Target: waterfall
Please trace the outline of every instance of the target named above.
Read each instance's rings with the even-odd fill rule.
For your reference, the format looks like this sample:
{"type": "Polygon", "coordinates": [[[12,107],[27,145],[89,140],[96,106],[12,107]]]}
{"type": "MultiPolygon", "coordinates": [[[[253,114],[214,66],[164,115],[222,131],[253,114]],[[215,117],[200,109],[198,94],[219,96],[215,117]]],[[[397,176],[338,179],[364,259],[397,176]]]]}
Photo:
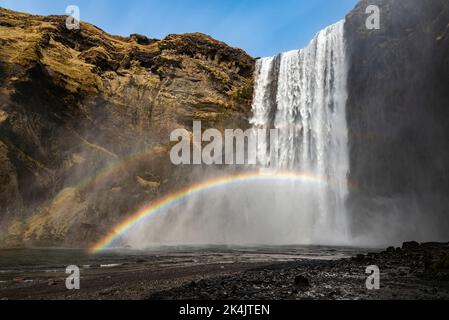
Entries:
{"type": "MultiPolygon", "coordinates": [[[[195,195],[190,195],[182,201],[176,201],[160,214],[156,214],[135,227],[120,240],[136,249],[151,245],[208,245],[213,244],[240,245],[329,245],[348,244],[345,202],[348,192],[348,142],[345,110],[347,97],[346,88],[347,69],[345,59],[344,22],[340,22],[320,32],[306,49],[284,53],[277,56],[258,60],[256,73],[252,125],[258,136],[256,150],[260,170],[269,167],[279,172],[265,171],[277,178],[265,180],[254,169],[253,164],[247,164],[249,173],[256,175],[257,179],[230,180],[222,187],[208,187],[195,195]],[[272,129],[279,129],[275,139],[271,138],[272,129]],[[261,132],[266,133],[265,138],[260,139],[261,132]]],[[[204,178],[205,174],[202,170],[196,174],[204,178]]]]}
{"type": "Polygon", "coordinates": [[[348,185],[347,178],[349,170],[348,139],[346,117],[347,83],[347,68],[344,35],[344,21],[340,21],[318,33],[305,49],[282,53],[275,57],[263,58],[257,61],[254,99],[253,104],[253,116],[251,123],[255,129],[278,129],[277,153],[274,158],[269,143],[260,139],[257,148],[258,159],[261,166],[269,166],[284,170],[293,170],[324,178],[328,185],[315,189],[312,196],[304,197],[303,210],[314,215],[313,235],[314,241],[322,242],[324,233],[327,240],[331,234],[333,238],[343,239],[347,236],[345,201],[348,194],[348,185]]]}

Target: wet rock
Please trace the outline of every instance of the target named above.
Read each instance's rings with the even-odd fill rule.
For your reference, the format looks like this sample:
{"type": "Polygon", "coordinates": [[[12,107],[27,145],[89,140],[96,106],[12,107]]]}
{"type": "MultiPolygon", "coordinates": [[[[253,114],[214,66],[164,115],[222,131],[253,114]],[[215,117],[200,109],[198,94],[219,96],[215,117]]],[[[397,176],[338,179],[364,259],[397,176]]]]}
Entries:
{"type": "Polygon", "coordinates": [[[386,252],[390,254],[394,254],[396,251],[397,250],[393,247],[388,247],[390,248],[387,248],[386,252]]]}
{"type": "Polygon", "coordinates": [[[402,247],[403,250],[414,250],[418,249],[420,245],[419,244],[418,242],[412,241],[410,242],[405,242],[402,247]]]}
{"type": "Polygon", "coordinates": [[[353,259],[358,262],[363,262],[365,260],[366,256],[362,254],[359,254],[353,259]]]}
{"type": "Polygon", "coordinates": [[[58,283],[55,279],[51,279],[47,282],[48,286],[56,286],[58,283]]]}
{"type": "Polygon", "coordinates": [[[444,280],[441,273],[437,273],[430,271],[424,272],[424,264],[416,264],[417,257],[427,254],[434,260],[438,257],[443,257],[445,253],[449,253],[449,249],[446,245],[436,244],[431,246],[422,244],[418,253],[411,254],[405,250],[395,250],[392,254],[380,253],[373,253],[369,255],[370,262],[381,267],[382,277],[386,282],[382,284],[382,290],[376,291],[369,291],[365,289],[366,274],[359,261],[355,259],[346,259],[338,261],[301,261],[253,270],[216,279],[201,280],[201,286],[195,287],[189,285],[158,294],[157,298],[170,299],[192,299],[210,297],[214,299],[257,299],[261,300],[286,299],[391,299],[439,299],[449,298],[449,280],[444,280]],[[312,270],[314,284],[312,288],[310,280],[312,270]]]}
{"type": "Polygon", "coordinates": [[[410,275],[411,271],[411,269],[407,267],[400,267],[397,270],[397,274],[398,272],[399,276],[405,276],[410,275]]]}
{"type": "Polygon", "coordinates": [[[295,277],[294,282],[295,287],[300,288],[308,288],[310,287],[310,283],[309,279],[305,276],[303,275],[299,275],[295,277]]]}
{"type": "MultiPolygon", "coordinates": [[[[348,202],[352,216],[353,230],[360,235],[371,232],[376,228],[376,233],[394,239],[400,232],[412,241],[418,227],[421,234],[431,235],[444,239],[448,237],[449,179],[446,168],[449,161],[449,127],[446,122],[449,117],[449,98],[447,85],[449,81],[449,39],[447,35],[449,16],[449,1],[433,0],[361,0],[346,17],[345,34],[347,42],[349,67],[348,76],[348,96],[347,107],[350,155],[350,181],[358,181],[357,192],[352,191],[348,202]],[[369,5],[377,5],[381,13],[381,27],[378,31],[366,28],[366,10],[369,5]],[[400,227],[390,226],[394,220],[400,222],[400,227]],[[438,157],[423,157],[423,155],[438,154],[438,157]],[[393,194],[395,200],[388,200],[393,194]]],[[[411,249],[417,246],[414,242],[411,249]]]]}

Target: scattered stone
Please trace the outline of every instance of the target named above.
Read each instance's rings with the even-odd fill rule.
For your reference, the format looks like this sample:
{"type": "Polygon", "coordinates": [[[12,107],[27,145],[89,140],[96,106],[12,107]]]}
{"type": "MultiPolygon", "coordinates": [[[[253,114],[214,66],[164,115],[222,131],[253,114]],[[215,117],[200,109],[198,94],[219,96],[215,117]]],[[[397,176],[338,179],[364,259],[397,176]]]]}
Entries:
{"type": "Polygon", "coordinates": [[[403,250],[413,250],[418,249],[420,245],[419,244],[418,242],[412,241],[410,242],[405,242],[402,247],[403,250]]]}
{"type": "Polygon", "coordinates": [[[406,276],[410,274],[411,273],[411,269],[407,267],[400,267],[397,269],[399,276],[406,276]]]}
{"type": "Polygon", "coordinates": [[[48,282],[48,286],[56,286],[57,285],[57,281],[54,279],[50,279],[48,282]]]}
{"type": "Polygon", "coordinates": [[[114,288],[108,288],[110,289],[105,289],[100,292],[99,291],[99,295],[104,296],[109,295],[107,296],[115,294],[117,290],[114,288]]]}
{"type": "Polygon", "coordinates": [[[365,259],[365,255],[361,254],[358,254],[354,259],[354,260],[359,261],[363,261],[365,259]]]}
{"type": "Polygon", "coordinates": [[[425,258],[434,263],[441,260],[449,250],[447,244],[434,244],[430,245],[409,243],[399,250],[395,248],[379,253],[371,253],[366,256],[360,255],[352,259],[346,259],[334,261],[302,260],[281,265],[277,264],[272,266],[219,278],[201,280],[201,285],[196,286],[188,285],[157,293],[148,299],[168,300],[177,299],[210,299],[217,300],[227,298],[238,300],[321,299],[347,299],[352,300],[375,299],[449,299],[449,279],[444,279],[441,272],[434,272],[432,268],[426,268],[424,263],[420,262],[425,258]],[[366,267],[371,264],[378,265],[382,273],[382,290],[376,291],[369,291],[365,289],[366,276],[364,267],[366,263],[366,267]],[[313,287],[310,283],[313,274],[313,287]],[[417,248],[420,250],[411,250],[407,248],[417,248]]]}
{"type": "Polygon", "coordinates": [[[295,286],[299,288],[306,288],[310,287],[310,283],[308,278],[303,275],[299,275],[295,277],[294,282],[295,286]]]}
{"type": "Polygon", "coordinates": [[[387,248],[386,252],[392,254],[393,254],[397,251],[396,250],[394,247],[391,247],[387,248]]]}

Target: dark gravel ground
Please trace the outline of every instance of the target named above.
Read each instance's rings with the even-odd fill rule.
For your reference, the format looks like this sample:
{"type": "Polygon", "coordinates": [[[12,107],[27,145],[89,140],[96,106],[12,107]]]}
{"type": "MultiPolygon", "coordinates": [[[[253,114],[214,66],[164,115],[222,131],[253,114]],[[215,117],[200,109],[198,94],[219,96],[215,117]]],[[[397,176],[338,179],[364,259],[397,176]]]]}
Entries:
{"type": "Polygon", "coordinates": [[[65,280],[67,276],[65,273],[51,273],[33,274],[33,282],[27,280],[30,275],[21,275],[12,281],[0,286],[0,300],[142,300],[149,295],[164,290],[168,290],[182,286],[191,282],[237,273],[253,268],[257,264],[238,263],[224,266],[220,264],[204,264],[185,266],[178,266],[159,268],[155,268],[152,263],[141,262],[141,263],[127,265],[114,268],[103,269],[83,270],[80,290],[69,291],[65,286],[65,280]]]}
{"type": "Polygon", "coordinates": [[[412,242],[403,244],[402,248],[391,248],[379,253],[371,253],[338,260],[322,260],[311,257],[284,261],[244,260],[245,255],[229,256],[199,254],[195,253],[192,259],[181,256],[158,262],[149,258],[139,258],[117,267],[109,268],[90,268],[82,271],[81,290],[68,291],[65,286],[66,273],[21,273],[7,281],[12,276],[0,275],[0,299],[83,300],[87,299],[100,300],[129,299],[144,300],[183,300],[187,299],[200,300],[299,300],[306,299],[335,300],[346,299],[350,300],[367,299],[449,299],[449,243],[430,243],[420,244],[412,242]],[[376,265],[380,270],[380,290],[366,290],[366,267],[376,265]],[[241,259],[228,263],[236,258],[241,259]]]}
{"type": "Polygon", "coordinates": [[[147,299],[166,300],[188,299],[199,300],[205,299],[220,300],[232,299],[239,300],[280,300],[319,299],[332,300],[347,299],[351,300],[366,299],[427,299],[449,299],[449,243],[431,243],[419,244],[414,242],[404,243],[403,248],[390,248],[383,252],[360,255],[354,258],[331,261],[306,260],[258,268],[232,275],[192,282],[181,287],[150,295],[147,299]],[[366,267],[376,265],[380,270],[380,290],[367,290],[366,285],[367,276],[366,267]]]}

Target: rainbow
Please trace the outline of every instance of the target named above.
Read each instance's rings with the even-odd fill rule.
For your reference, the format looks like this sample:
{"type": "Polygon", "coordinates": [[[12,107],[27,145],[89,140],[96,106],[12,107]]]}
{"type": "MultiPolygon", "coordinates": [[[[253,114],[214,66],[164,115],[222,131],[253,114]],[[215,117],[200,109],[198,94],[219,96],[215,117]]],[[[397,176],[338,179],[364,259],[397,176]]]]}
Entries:
{"type": "Polygon", "coordinates": [[[211,179],[200,182],[158,199],[150,203],[131,215],[120,223],[114,228],[103,238],[90,248],[89,252],[94,254],[106,249],[120,236],[124,234],[136,225],[143,221],[160,213],[179,203],[183,202],[196,195],[210,191],[217,188],[227,187],[244,183],[253,182],[286,181],[328,185],[330,183],[325,178],[308,174],[291,172],[250,172],[229,176],[216,177],[211,179]]]}
{"type": "MultiPolygon", "coordinates": [[[[158,156],[162,155],[168,151],[167,147],[160,145],[144,150],[138,153],[133,154],[121,160],[113,162],[103,168],[96,174],[83,179],[74,186],[69,187],[78,192],[85,192],[92,188],[101,186],[105,184],[116,174],[122,171],[126,172],[131,168],[136,167],[141,163],[158,156]]],[[[42,207],[37,210],[34,216],[44,215],[52,208],[63,204],[66,200],[66,189],[61,190],[54,198],[49,201],[42,207]]],[[[25,223],[30,223],[30,220],[25,223]]]]}

